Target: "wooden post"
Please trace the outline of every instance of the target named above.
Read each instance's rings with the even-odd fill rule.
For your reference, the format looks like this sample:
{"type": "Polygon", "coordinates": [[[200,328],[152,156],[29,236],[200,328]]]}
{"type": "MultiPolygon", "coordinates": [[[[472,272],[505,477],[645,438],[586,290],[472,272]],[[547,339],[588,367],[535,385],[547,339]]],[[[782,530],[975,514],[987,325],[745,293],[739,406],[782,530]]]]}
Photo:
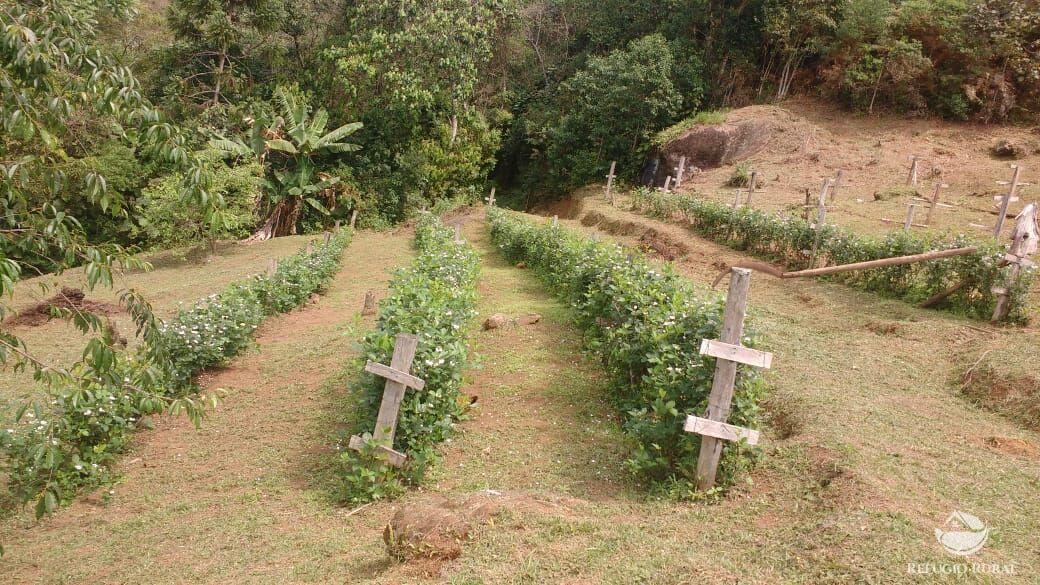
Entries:
{"type": "Polygon", "coordinates": [[[676,170],[675,183],[675,187],[678,188],[680,187],[682,182],[685,170],[686,160],[686,156],[681,156],[679,164],[676,170]]]}
{"type": "Polygon", "coordinates": [[[457,223],[454,226],[454,239],[455,243],[461,243],[464,241],[462,237],[461,230],[461,224],[457,223]]]}
{"type": "Polygon", "coordinates": [[[821,235],[820,233],[824,225],[826,216],[826,201],[831,182],[830,178],[824,178],[817,203],[817,216],[816,221],[813,227],[816,233],[813,246],[810,257],[809,267],[814,269],[820,243],[821,235]]]}
{"type": "Polygon", "coordinates": [[[368,316],[376,314],[377,310],[376,305],[375,295],[374,291],[370,290],[366,292],[363,308],[361,314],[364,316],[368,316]]]}
{"type": "Polygon", "coordinates": [[[746,204],[750,208],[752,205],[753,196],[755,192],[757,180],[757,171],[751,171],[750,179],[748,189],[748,194],[746,204]]]}
{"type": "Polygon", "coordinates": [[[803,210],[804,218],[807,223],[810,222],[812,205],[812,198],[810,189],[806,188],[805,191],[805,201],[803,210]]]}
{"type": "Polygon", "coordinates": [[[1013,173],[1012,179],[1009,185],[1008,191],[1004,196],[1001,202],[999,211],[993,233],[994,236],[999,238],[1001,233],[1007,212],[1012,199],[1015,195],[1018,188],[1019,179],[1022,168],[1020,165],[1012,165],[1013,173]]]}
{"type": "Polygon", "coordinates": [[[912,186],[916,186],[918,182],[918,164],[919,158],[915,155],[911,155],[910,159],[911,163],[910,169],[907,180],[907,185],[912,186]]]}
{"type": "Polygon", "coordinates": [[[552,227],[555,228],[559,227],[558,215],[554,215],[552,219],[552,227]]]}
{"type": "Polygon", "coordinates": [[[830,201],[833,202],[835,201],[837,191],[842,184],[844,176],[844,169],[838,169],[832,187],[830,191],[830,201]]]}
{"type": "MultiPolygon", "coordinates": [[[[400,406],[408,386],[420,391],[426,386],[424,381],[409,374],[416,350],[418,341],[417,336],[409,334],[399,334],[396,338],[390,366],[369,362],[365,365],[365,371],[386,378],[383,397],[378,414],[375,428],[372,434],[373,439],[380,443],[380,450],[390,464],[398,467],[404,464],[407,455],[392,450],[400,406]]],[[[352,449],[359,450],[363,447],[364,441],[359,435],[351,436],[349,445],[352,449]]]]}
{"type": "MultiPolygon", "coordinates": [[[[725,425],[720,430],[725,431],[726,423],[732,402],[738,362],[747,362],[744,354],[758,354],[751,359],[761,364],[768,362],[763,353],[741,347],[751,273],[749,269],[731,268],[731,278],[720,338],[721,343],[706,341],[702,344],[701,353],[718,357],[707,410],[704,419],[725,425]]],[[[698,489],[707,490],[714,486],[723,445],[719,437],[722,432],[718,432],[713,435],[705,434],[702,439],[696,474],[698,489]]],[[[690,431],[691,423],[688,418],[686,429],[690,431]]]]}
{"type": "Polygon", "coordinates": [[[597,243],[599,240],[599,233],[595,232],[591,234],[590,239],[593,243],[597,243]]]}
{"type": "Polygon", "coordinates": [[[489,197],[486,199],[488,206],[494,207],[496,199],[495,200],[496,191],[496,187],[492,186],[489,197]]]}
{"type": "Polygon", "coordinates": [[[741,205],[741,200],[742,194],[739,188],[734,191],[734,197],[733,208],[738,209],[741,205]]]}
{"type": "Polygon", "coordinates": [[[305,254],[309,255],[313,254],[314,248],[313,241],[309,241],[306,247],[305,254]]]}
{"type": "Polygon", "coordinates": [[[948,187],[949,185],[948,185],[941,182],[937,183],[930,202],[930,206],[926,218],[925,224],[931,227],[936,208],[940,206],[940,193],[942,189],[948,187]]]}
{"type": "Polygon", "coordinates": [[[273,258],[269,260],[267,272],[269,278],[274,276],[277,272],[278,266],[278,260],[273,258]]]}
{"type": "Polygon", "coordinates": [[[995,287],[992,291],[997,297],[997,301],[991,321],[995,323],[1005,319],[1010,312],[1011,304],[1011,292],[1018,280],[1022,265],[1034,265],[1026,258],[1036,252],[1040,235],[1037,224],[1037,203],[1029,203],[1016,219],[1016,223],[1012,236],[1012,243],[1005,258],[1009,265],[1005,285],[1001,287],[995,287]]]}
{"type": "Polygon", "coordinates": [[[337,219],[335,222],[334,229],[335,232],[339,232],[341,228],[341,220],[337,219]]]}
{"type": "Polygon", "coordinates": [[[615,170],[616,166],[616,161],[612,161],[610,167],[608,174],[606,176],[607,180],[606,189],[606,199],[613,207],[614,203],[614,198],[612,190],[613,186],[614,179],[616,178],[615,170]]]}
{"type": "Polygon", "coordinates": [[[330,241],[332,236],[331,232],[326,230],[324,233],[323,242],[326,245],[328,245],[330,241]]]}
{"type": "Polygon", "coordinates": [[[358,216],[358,210],[354,209],[351,216],[350,223],[350,227],[352,230],[355,229],[357,216],[358,216]]]}
{"type": "Polygon", "coordinates": [[[663,190],[666,192],[670,192],[672,182],[672,178],[669,174],[666,178],[666,179],[663,190]]]}
{"type": "Polygon", "coordinates": [[[904,231],[909,231],[913,225],[913,220],[917,206],[913,203],[909,203],[908,210],[905,222],[903,227],[904,231]]]}

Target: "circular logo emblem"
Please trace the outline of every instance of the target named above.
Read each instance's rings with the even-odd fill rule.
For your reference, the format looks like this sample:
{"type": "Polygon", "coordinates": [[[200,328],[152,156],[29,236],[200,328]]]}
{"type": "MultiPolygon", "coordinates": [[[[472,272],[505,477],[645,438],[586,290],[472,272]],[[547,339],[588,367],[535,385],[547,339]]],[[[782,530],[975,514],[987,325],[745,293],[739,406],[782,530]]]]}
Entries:
{"type": "Polygon", "coordinates": [[[975,553],[982,549],[988,539],[990,530],[985,523],[975,516],[961,511],[955,511],[950,514],[942,528],[935,528],[936,539],[948,553],[958,556],[967,556],[975,553]]]}

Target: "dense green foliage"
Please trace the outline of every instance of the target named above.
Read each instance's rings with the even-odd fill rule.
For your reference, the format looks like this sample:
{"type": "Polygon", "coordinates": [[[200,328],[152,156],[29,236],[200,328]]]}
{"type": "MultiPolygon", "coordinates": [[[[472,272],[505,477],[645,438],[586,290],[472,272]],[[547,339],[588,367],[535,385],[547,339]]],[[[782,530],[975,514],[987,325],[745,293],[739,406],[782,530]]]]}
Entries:
{"type": "MultiPolygon", "coordinates": [[[[782,262],[790,269],[807,268],[810,258],[805,252],[817,248],[817,262],[838,265],[968,246],[978,246],[976,253],[937,260],[843,273],[832,277],[849,285],[918,303],[963,282],[964,286],[948,297],[939,307],[982,319],[990,319],[997,300],[991,289],[1004,286],[1006,277],[999,264],[1006,250],[1001,246],[970,241],[962,235],[952,237],[937,233],[893,232],[884,237],[865,236],[835,225],[826,224],[818,231],[802,218],[775,215],[758,209],[738,208],[688,195],[663,194],[641,188],[633,193],[633,206],[657,217],[668,218],[679,216],[702,235],[730,246],[782,262]]],[[[1009,322],[1025,321],[1025,300],[1036,270],[1027,269],[1012,290],[1009,322]]]]}
{"type": "MultiPolygon", "coordinates": [[[[699,355],[701,339],[719,339],[724,302],[718,295],[698,292],[686,280],[667,270],[661,272],[615,245],[592,242],[562,228],[525,221],[499,209],[489,208],[492,239],[511,262],[523,261],[539,272],[549,289],[573,306],[578,324],[585,332],[586,346],[600,358],[612,382],[612,399],[622,417],[624,429],[636,442],[626,465],[651,483],[655,492],[677,497],[694,497],[700,436],[682,430],[686,415],[706,412],[714,370],[714,358],[699,355]]],[[[729,423],[757,429],[764,383],[754,369],[743,365],[739,368],[729,423]]],[[[755,451],[744,443],[727,444],[720,465],[717,492],[732,484],[752,459],[755,451]]],[[[755,334],[746,331],[743,345],[755,347],[755,334]]]]}
{"type": "Polygon", "coordinates": [[[402,402],[392,449],[407,455],[408,459],[404,469],[394,468],[379,458],[374,449],[376,443],[371,434],[383,394],[386,379],[365,373],[356,388],[360,395],[357,431],[365,440],[366,448],[359,452],[348,450],[342,453],[342,499],[356,504],[400,493],[406,483],[417,483],[438,457],[436,447],[452,435],[456,421],[464,414],[464,402],[460,401],[459,390],[462,383],[462,369],[468,358],[468,324],[475,315],[476,283],[479,270],[479,258],[468,243],[455,241],[454,231],[431,214],[423,214],[416,227],[416,245],[420,253],[410,267],[399,270],[391,282],[388,296],[381,301],[377,328],[364,339],[364,358],[374,362],[390,365],[396,335],[409,332],[419,338],[411,374],[426,381],[422,391],[408,389],[402,402]]]}
{"type": "Polygon", "coordinates": [[[225,362],[251,344],[251,334],[266,316],[298,307],[314,292],[319,291],[334,274],[351,236],[345,229],[310,253],[303,251],[281,262],[275,275],[259,275],[199,301],[192,309],[182,310],[168,323],[158,323],[141,311],[134,312],[139,327],[146,328],[142,346],[126,351],[112,351],[113,340],[91,341],[75,384],[50,386],[46,401],[36,401],[21,408],[10,428],[0,430],[0,461],[7,476],[7,487],[14,499],[21,502],[36,501],[36,515],[48,514],[82,490],[112,483],[111,465],[126,446],[133,431],[145,422],[145,417],[168,410],[175,414],[185,410],[197,425],[202,417],[201,401],[192,391],[192,377],[206,367],[225,362]]]}

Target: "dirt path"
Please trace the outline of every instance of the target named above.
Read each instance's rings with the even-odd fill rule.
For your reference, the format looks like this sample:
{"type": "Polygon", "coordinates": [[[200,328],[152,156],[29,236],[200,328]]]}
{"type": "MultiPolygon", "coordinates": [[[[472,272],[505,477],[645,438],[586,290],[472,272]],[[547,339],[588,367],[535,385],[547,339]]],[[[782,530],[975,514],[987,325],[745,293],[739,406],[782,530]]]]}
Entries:
{"type": "MultiPolygon", "coordinates": [[[[265,322],[257,338],[259,350],[237,359],[230,367],[205,375],[203,386],[227,390],[222,404],[197,431],[183,419],[162,419],[154,432],[142,432],[124,459],[123,479],[107,504],[98,495],[76,504],[34,527],[25,515],[0,527],[7,554],[0,563],[0,581],[11,583],[100,582],[170,583],[177,582],[242,583],[246,582],[337,581],[359,569],[340,552],[356,547],[356,524],[342,519],[346,512],[329,504],[321,463],[327,461],[345,381],[335,379],[355,356],[353,344],[373,322],[358,315],[366,290],[373,289],[381,296],[391,275],[384,269],[406,264],[412,255],[409,234],[358,233],[346,251],[341,272],[318,303],[265,322]]],[[[377,540],[368,538],[376,553],[370,558],[380,558],[377,540]]]]}

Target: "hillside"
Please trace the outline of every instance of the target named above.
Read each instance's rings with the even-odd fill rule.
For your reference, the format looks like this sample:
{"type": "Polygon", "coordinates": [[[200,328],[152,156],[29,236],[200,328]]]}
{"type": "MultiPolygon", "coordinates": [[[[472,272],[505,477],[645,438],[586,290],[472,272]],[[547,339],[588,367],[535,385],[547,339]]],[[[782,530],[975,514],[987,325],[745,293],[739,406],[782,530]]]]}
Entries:
{"type": "MultiPolygon", "coordinates": [[[[835,178],[840,169],[844,174],[827,220],[871,234],[901,229],[911,197],[931,198],[937,183],[947,184],[940,193],[940,201],[955,207],[936,211],[931,229],[982,235],[987,231],[971,225],[993,227],[997,209],[994,197],[1005,194],[1007,187],[996,183],[1011,180],[1010,163],[1022,166],[1022,181],[1040,185],[1040,134],[1031,126],[1003,126],[856,115],[818,100],[802,98],[777,106],[754,106],[730,111],[726,116],[727,125],[757,120],[771,129],[762,147],[752,155],[688,176],[677,191],[701,193],[727,203],[733,202],[733,188],[725,186],[739,162],[758,172],[762,190],[754,195],[754,205],[763,209],[788,211],[804,204],[804,193],[808,189],[815,203],[824,178],[835,178]],[[1022,154],[1013,159],[995,157],[991,149],[1003,140],[1018,146],[1022,154]],[[918,185],[909,190],[907,182],[912,156],[921,156],[918,185]],[[896,223],[882,223],[880,218],[895,219],[896,223]]],[[[1021,188],[1022,198],[1008,209],[1012,215],[1029,202],[1040,198],[1036,185],[1021,188]]],[[[927,211],[921,202],[914,223],[922,223],[927,211]]]]}

